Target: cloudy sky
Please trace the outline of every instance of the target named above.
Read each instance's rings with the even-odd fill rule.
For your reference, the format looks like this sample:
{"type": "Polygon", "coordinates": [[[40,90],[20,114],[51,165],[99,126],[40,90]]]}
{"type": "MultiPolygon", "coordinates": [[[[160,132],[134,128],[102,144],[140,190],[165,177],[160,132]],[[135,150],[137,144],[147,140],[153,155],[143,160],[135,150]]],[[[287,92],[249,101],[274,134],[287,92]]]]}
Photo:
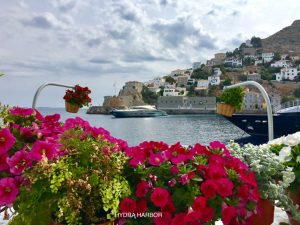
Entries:
{"type": "MultiPolygon", "coordinates": [[[[6,104],[24,106],[31,106],[34,93],[40,84],[47,82],[56,82],[70,85],[79,84],[83,86],[89,86],[92,90],[93,105],[99,105],[103,100],[103,96],[115,94],[114,83],[117,89],[121,88],[125,82],[130,80],[147,81],[154,77],[166,75],[172,70],[179,68],[189,68],[194,60],[203,62],[217,52],[223,52],[233,49],[254,35],[264,38],[291,24],[295,20],[300,18],[299,12],[300,0],[285,0],[284,2],[276,0],[137,0],[17,0],[0,0],[0,73],[6,73],[0,80],[0,101],[6,104]]],[[[49,87],[41,94],[37,106],[63,106],[64,89],[49,87]]]]}

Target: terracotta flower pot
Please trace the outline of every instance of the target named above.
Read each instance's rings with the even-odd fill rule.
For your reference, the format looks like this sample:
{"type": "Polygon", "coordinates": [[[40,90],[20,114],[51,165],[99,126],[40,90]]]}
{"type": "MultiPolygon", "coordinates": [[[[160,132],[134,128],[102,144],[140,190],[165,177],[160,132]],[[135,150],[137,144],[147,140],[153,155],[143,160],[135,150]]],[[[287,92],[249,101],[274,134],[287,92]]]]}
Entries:
{"type": "MultiPolygon", "coordinates": [[[[294,204],[296,204],[300,205],[300,188],[298,188],[298,189],[292,192],[289,192],[288,194],[289,196],[292,200],[294,204]]],[[[287,212],[287,213],[289,220],[290,224],[295,225],[300,225],[300,222],[297,221],[292,218],[291,214],[287,212]]]]}
{"type": "Polygon", "coordinates": [[[72,104],[68,102],[65,102],[65,108],[67,112],[73,113],[77,113],[79,109],[79,106],[75,104],[72,104]]]}
{"type": "Polygon", "coordinates": [[[223,115],[224,116],[231,117],[235,111],[234,107],[230,105],[223,103],[218,103],[217,106],[217,114],[223,115]]]}
{"type": "Polygon", "coordinates": [[[255,225],[270,225],[273,223],[274,217],[274,207],[268,200],[264,199],[259,199],[258,204],[258,213],[252,217],[252,224],[255,225]]]}

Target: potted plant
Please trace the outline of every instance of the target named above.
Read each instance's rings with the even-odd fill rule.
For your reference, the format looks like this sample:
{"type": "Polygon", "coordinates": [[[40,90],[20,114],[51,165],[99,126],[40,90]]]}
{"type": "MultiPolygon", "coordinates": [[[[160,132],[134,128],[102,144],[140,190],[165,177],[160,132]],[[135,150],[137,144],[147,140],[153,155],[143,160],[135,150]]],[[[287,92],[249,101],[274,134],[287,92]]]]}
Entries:
{"type": "Polygon", "coordinates": [[[171,146],[161,142],[144,142],[137,146],[126,149],[127,155],[130,157],[129,166],[125,171],[132,190],[132,195],[124,199],[120,204],[120,215],[128,225],[137,224],[154,224],[158,225],[167,224],[175,225],[180,224],[214,224],[214,222],[221,219],[224,225],[235,224],[247,224],[251,218],[256,209],[256,204],[259,197],[255,179],[253,174],[246,165],[237,158],[231,156],[226,147],[221,143],[216,141],[207,146],[203,146],[199,144],[192,146],[184,147],[178,143],[171,146]]]}
{"type": "Polygon", "coordinates": [[[296,206],[293,204],[286,191],[286,188],[289,187],[294,180],[295,176],[290,167],[287,167],[282,164],[274,153],[273,153],[268,145],[264,145],[256,146],[251,144],[247,144],[241,147],[240,145],[232,141],[227,144],[227,147],[233,156],[237,157],[248,165],[251,170],[255,173],[255,179],[256,179],[260,195],[259,208],[259,213],[255,216],[253,224],[260,225],[269,225],[273,223],[274,215],[274,205],[286,211],[292,212],[290,213],[299,220],[300,218],[300,214],[297,210],[296,206]]]}
{"type": "MultiPolygon", "coordinates": [[[[300,132],[292,134],[278,138],[269,142],[268,145],[272,151],[278,155],[278,159],[286,166],[291,168],[295,175],[295,179],[288,188],[288,192],[294,203],[300,205],[300,132]]],[[[293,211],[287,210],[290,221],[292,225],[300,225],[300,218],[294,216],[293,211]]]]}
{"type": "Polygon", "coordinates": [[[231,117],[234,112],[239,111],[242,109],[245,93],[244,94],[244,89],[240,87],[235,87],[237,88],[232,88],[224,90],[221,94],[220,97],[221,103],[218,103],[217,106],[217,113],[226,116],[231,117]]]}
{"type": "Polygon", "coordinates": [[[64,124],[59,122],[59,114],[43,117],[35,109],[13,108],[4,113],[4,121],[6,126],[0,129],[0,168],[1,172],[0,187],[0,202],[2,211],[13,205],[15,213],[9,225],[30,224],[46,225],[53,224],[101,224],[108,221],[113,222],[117,216],[120,199],[130,194],[129,184],[122,174],[124,165],[128,159],[122,149],[127,148],[127,143],[111,136],[107,131],[102,128],[91,127],[89,123],[77,117],[73,119],[68,119],[64,124]]]}
{"type": "Polygon", "coordinates": [[[65,101],[65,103],[66,111],[69,112],[73,113],[77,113],[79,109],[80,108],[84,106],[88,106],[91,101],[91,99],[88,95],[92,92],[87,88],[89,87],[82,87],[78,85],[77,84],[74,88],[74,90],[66,90],[66,93],[64,97],[65,101]]]}

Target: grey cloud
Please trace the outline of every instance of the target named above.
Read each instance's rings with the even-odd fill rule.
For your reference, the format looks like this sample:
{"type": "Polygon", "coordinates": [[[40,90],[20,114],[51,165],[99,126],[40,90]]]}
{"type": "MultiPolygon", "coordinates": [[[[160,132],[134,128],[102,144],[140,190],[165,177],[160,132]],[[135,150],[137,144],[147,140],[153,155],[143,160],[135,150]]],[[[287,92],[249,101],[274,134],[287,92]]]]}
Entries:
{"type": "Polygon", "coordinates": [[[95,47],[100,45],[102,41],[101,38],[94,38],[92,39],[91,39],[87,41],[87,45],[90,47],[95,47]]]}
{"type": "Polygon", "coordinates": [[[239,15],[239,12],[235,10],[235,11],[232,12],[231,15],[234,16],[234,17],[239,15]]]}
{"type": "Polygon", "coordinates": [[[112,63],[112,61],[106,59],[98,58],[93,58],[88,61],[88,62],[96,64],[105,64],[112,63]]]}
{"type": "Polygon", "coordinates": [[[39,28],[46,29],[57,27],[63,27],[64,23],[56,18],[52,13],[46,12],[47,13],[33,15],[32,18],[28,19],[22,19],[21,21],[24,25],[31,26],[39,28]]]}
{"type": "Polygon", "coordinates": [[[75,6],[77,2],[76,0],[70,0],[68,1],[64,0],[60,0],[59,8],[60,10],[65,12],[68,11],[72,10],[75,6]]]}
{"type": "Polygon", "coordinates": [[[155,56],[149,53],[145,52],[139,52],[134,51],[133,53],[129,53],[125,55],[127,56],[122,59],[126,62],[145,62],[162,61],[169,61],[171,60],[161,56],[155,56]]]}
{"type": "Polygon", "coordinates": [[[126,4],[118,4],[115,9],[115,12],[123,19],[127,21],[139,23],[140,21],[140,16],[138,11],[130,5],[126,4]]]}
{"type": "Polygon", "coordinates": [[[171,23],[164,23],[160,22],[153,24],[152,28],[153,28],[158,35],[163,39],[165,45],[169,46],[170,47],[178,47],[182,44],[184,44],[185,39],[191,37],[197,40],[198,38],[198,41],[197,41],[199,45],[195,47],[200,47],[209,49],[213,49],[215,47],[214,43],[214,39],[207,35],[202,33],[199,29],[194,26],[191,21],[188,20],[188,18],[179,18],[171,23]]]}
{"type": "Polygon", "coordinates": [[[216,11],[213,9],[214,10],[210,10],[206,15],[215,16],[216,15],[216,11]]]}

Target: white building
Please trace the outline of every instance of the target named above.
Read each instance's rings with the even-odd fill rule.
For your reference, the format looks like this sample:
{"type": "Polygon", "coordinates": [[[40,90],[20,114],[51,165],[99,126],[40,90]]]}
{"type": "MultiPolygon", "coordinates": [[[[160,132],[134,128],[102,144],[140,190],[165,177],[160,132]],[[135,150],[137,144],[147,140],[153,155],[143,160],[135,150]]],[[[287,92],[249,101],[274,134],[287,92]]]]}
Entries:
{"type": "Polygon", "coordinates": [[[255,62],[255,64],[253,65],[257,66],[263,63],[263,60],[256,59],[255,62]]]}
{"type": "Polygon", "coordinates": [[[272,52],[268,52],[270,53],[262,53],[262,59],[264,63],[267,63],[273,60],[274,56],[274,53],[272,52]]]}
{"type": "Polygon", "coordinates": [[[173,76],[177,76],[184,75],[186,70],[178,69],[175,70],[170,72],[172,73],[169,75],[173,76]]]}
{"type": "Polygon", "coordinates": [[[283,67],[290,67],[291,65],[290,61],[288,60],[280,60],[278,61],[277,61],[271,64],[271,67],[278,67],[276,68],[283,67]]]}
{"type": "Polygon", "coordinates": [[[219,85],[220,83],[220,76],[216,76],[212,75],[214,76],[209,76],[208,79],[210,85],[219,85]]]}
{"type": "Polygon", "coordinates": [[[261,94],[251,91],[249,91],[245,93],[244,100],[243,110],[250,111],[262,110],[264,105],[264,100],[261,94]]]}
{"type": "Polygon", "coordinates": [[[213,76],[221,76],[222,74],[222,72],[220,68],[216,67],[213,69],[213,76]]]}
{"type": "Polygon", "coordinates": [[[165,88],[163,94],[163,96],[185,96],[186,94],[186,88],[165,88]]]}
{"type": "Polygon", "coordinates": [[[227,58],[226,60],[225,58],[224,64],[225,66],[234,67],[242,67],[242,60],[237,58],[227,58]]]}
{"type": "Polygon", "coordinates": [[[197,87],[196,85],[195,90],[207,90],[209,86],[209,81],[207,80],[198,80],[197,83],[197,87]]]}
{"type": "Polygon", "coordinates": [[[152,80],[146,82],[143,84],[149,87],[156,88],[160,88],[158,87],[164,86],[165,82],[165,79],[160,77],[157,77],[152,80]]]}
{"type": "Polygon", "coordinates": [[[297,76],[298,71],[297,68],[282,68],[280,72],[281,73],[276,74],[276,79],[277,81],[288,80],[294,80],[297,76]]]}
{"type": "Polygon", "coordinates": [[[193,62],[192,66],[193,70],[201,68],[201,62],[193,62]]]}

